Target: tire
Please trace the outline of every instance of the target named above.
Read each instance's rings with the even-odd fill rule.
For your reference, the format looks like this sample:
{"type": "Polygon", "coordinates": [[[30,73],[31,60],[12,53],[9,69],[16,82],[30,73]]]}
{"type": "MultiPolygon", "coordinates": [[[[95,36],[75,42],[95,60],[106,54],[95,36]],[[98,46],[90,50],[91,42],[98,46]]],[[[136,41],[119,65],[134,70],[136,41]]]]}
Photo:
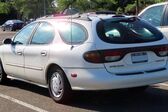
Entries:
{"type": "Polygon", "coordinates": [[[10,27],[9,30],[12,31],[13,31],[13,27],[10,27]]]}
{"type": "Polygon", "coordinates": [[[2,28],[3,31],[5,31],[5,28],[2,28]]]}
{"type": "Polygon", "coordinates": [[[66,103],[70,100],[72,93],[72,91],[69,83],[66,77],[64,72],[60,69],[55,67],[51,69],[50,68],[48,82],[49,87],[49,91],[50,95],[55,102],[60,103],[66,103]]]}
{"type": "Polygon", "coordinates": [[[0,84],[2,84],[7,80],[7,76],[5,72],[4,71],[2,64],[2,62],[0,62],[0,84]]]}
{"type": "Polygon", "coordinates": [[[141,86],[139,87],[130,88],[128,89],[130,92],[137,93],[142,93],[150,86],[141,86]]]}

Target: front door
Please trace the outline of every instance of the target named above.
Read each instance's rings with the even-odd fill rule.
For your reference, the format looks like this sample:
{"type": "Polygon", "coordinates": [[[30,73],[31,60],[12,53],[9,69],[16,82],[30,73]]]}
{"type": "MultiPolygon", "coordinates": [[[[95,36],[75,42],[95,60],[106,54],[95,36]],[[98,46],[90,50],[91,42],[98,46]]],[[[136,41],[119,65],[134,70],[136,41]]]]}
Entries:
{"type": "Polygon", "coordinates": [[[16,35],[13,40],[12,44],[6,45],[4,45],[4,66],[6,67],[4,67],[7,74],[20,78],[24,78],[24,49],[25,49],[30,38],[33,31],[33,30],[37,24],[33,24],[29,25],[23,29],[23,30],[16,34],[16,35]]]}

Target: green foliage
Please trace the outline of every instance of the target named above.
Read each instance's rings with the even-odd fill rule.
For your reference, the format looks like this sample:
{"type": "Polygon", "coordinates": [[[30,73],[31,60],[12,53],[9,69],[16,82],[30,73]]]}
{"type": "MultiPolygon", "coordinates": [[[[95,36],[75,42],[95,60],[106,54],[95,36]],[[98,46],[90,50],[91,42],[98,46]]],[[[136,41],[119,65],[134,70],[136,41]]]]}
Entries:
{"type": "MultiPolygon", "coordinates": [[[[88,11],[101,10],[116,10],[118,6],[118,0],[74,0],[75,2],[73,3],[73,7],[78,9],[82,12],[88,11]]],[[[56,9],[61,10],[62,10],[66,8],[69,8],[67,7],[71,0],[57,0],[58,4],[58,8],[56,9]]]]}
{"type": "MultiPolygon", "coordinates": [[[[18,18],[22,18],[20,19],[27,18],[35,18],[43,16],[45,14],[44,7],[44,1],[45,1],[46,7],[45,6],[46,14],[50,14],[56,11],[55,10],[59,11],[58,12],[63,10],[69,6],[70,2],[74,1],[73,5],[71,6],[78,9],[82,12],[93,11],[104,10],[108,10],[122,12],[128,12],[132,11],[135,12],[136,6],[136,1],[138,0],[133,0],[128,3],[129,4],[123,5],[119,4],[119,0],[56,0],[58,4],[58,7],[54,9],[51,5],[51,3],[53,0],[0,0],[0,14],[8,14],[12,12],[13,13],[14,11],[17,12],[18,18]]],[[[139,0],[139,4],[140,8],[141,9],[151,4],[166,1],[164,0],[139,0]]]]}
{"type": "Polygon", "coordinates": [[[0,2],[0,13],[6,14],[10,12],[10,5],[6,3],[2,2],[0,2]]]}
{"type": "Polygon", "coordinates": [[[135,2],[134,4],[128,4],[125,8],[125,12],[135,11],[136,7],[136,6],[135,2]]]}
{"type": "MultiPolygon", "coordinates": [[[[58,6],[57,10],[59,11],[64,9],[67,8],[68,4],[72,1],[75,1],[75,3],[73,3],[73,7],[79,9],[81,12],[90,11],[107,10],[122,12],[124,11],[125,13],[130,12],[134,12],[135,14],[136,6],[136,1],[138,0],[132,0],[131,2],[131,0],[126,4],[124,4],[122,5],[123,2],[120,2],[120,0],[57,0],[58,4],[58,6]]],[[[139,4],[141,9],[150,4],[161,2],[166,1],[164,0],[139,0],[139,4]]]]}
{"type": "Polygon", "coordinates": [[[47,11],[51,11],[51,5],[50,5],[52,1],[53,0],[45,0],[46,7],[45,8],[44,10],[44,8],[44,0],[15,0],[12,2],[13,6],[15,6],[16,9],[22,18],[24,17],[25,18],[35,18],[40,17],[44,15],[44,11],[45,9],[47,11]]]}
{"type": "Polygon", "coordinates": [[[6,3],[5,1],[1,2],[0,3],[0,13],[10,13],[11,11],[11,10],[15,9],[15,10],[18,14],[18,18],[22,19],[25,18],[35,18],[39,17],[44,16],[44,10],[45,10],[47,14],[52,13],[54,11],[52,7],[51,8],[51,3],[53,0],[6,0],[6,3]],[[44,1],[45,1],[46,7],[44,7],[44,1]]]}

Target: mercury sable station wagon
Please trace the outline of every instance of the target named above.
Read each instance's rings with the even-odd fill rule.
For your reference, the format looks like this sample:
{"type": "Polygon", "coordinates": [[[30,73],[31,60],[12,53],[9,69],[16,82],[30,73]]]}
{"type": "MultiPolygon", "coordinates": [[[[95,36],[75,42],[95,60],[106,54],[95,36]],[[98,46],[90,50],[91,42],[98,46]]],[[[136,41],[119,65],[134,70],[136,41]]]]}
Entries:
{"type": "Polygon", "coordinates": [[[1,61],[0,78],[0,83],[4,82],[7,78],[13,78],[18,79],[40,85],[48,88],[51,96],[56,102],[62,103],[68,100],[73,90],[107,90],[125,88],[143,88],[149,85],[161,82],[168,80],[168,66],[167,62],[168,52],[168,41],[162,34],[162,33],[152,26],[139,18],[131,16],[87,14],[88,15],[83,15],[71,17],[57,17],[40,19],[26,26],[11,39],[5,39],[2,46],[0,46],[0,57],[1,61]]]}

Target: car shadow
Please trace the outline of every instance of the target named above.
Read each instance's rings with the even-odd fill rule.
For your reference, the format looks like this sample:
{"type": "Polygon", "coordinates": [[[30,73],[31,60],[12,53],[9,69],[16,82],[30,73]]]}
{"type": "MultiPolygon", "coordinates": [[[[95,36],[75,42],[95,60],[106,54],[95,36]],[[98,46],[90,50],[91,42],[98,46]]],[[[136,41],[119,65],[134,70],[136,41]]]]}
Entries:
{"type": "Polygon", "coordinates": [[[50,96],[48,90],[48,89],[41,87],[40,87],[36,85],[24,82],[23,81],[13,80],[7,79],[10,80],[6,83],[2,85],[4,86],[13,87],[21,89],[32,92],[45,96],[49,97],[50,96]]]}
{"type": "MultiPolygon", "coordinates": [[[[107,91],[95,91],[97,92],[86,91],[74,92],[73,100],[72,100],[67,104],[63,104],[69,106],[76,108],[80,108],[86,110],[92,111],[111,112],[167,112],[168,110],[168,87],[166,91],[166,89],[162,89],[159,87],[155,86],[151,86],[144,92],[140,93],[136,92],[132,92],[128,91],[128,89],[115,90],[107,91]]],[[[20,81],[13,80],[3,86],[7,86],[19,88],[24,90],[29,91],[45,96],[50,97],[49,94],[48,90],[45,88],[40,87],[35,85],[26,83],[21,81],[20,81]]]]}
{"type": "Polygon", "coordinates": [[[148,88],[146,91],[139,93],[128,91],[128,89],[116,90],[100,92],[90,92],[81,94],[83,93],[81,92],[77,93],[78,96],[73,103],[70,104],[70,105],[75,107],[87,109],[89,110],[111,112],[168,112],[168,90],[160,89],[155,86],[148,88]]]}

